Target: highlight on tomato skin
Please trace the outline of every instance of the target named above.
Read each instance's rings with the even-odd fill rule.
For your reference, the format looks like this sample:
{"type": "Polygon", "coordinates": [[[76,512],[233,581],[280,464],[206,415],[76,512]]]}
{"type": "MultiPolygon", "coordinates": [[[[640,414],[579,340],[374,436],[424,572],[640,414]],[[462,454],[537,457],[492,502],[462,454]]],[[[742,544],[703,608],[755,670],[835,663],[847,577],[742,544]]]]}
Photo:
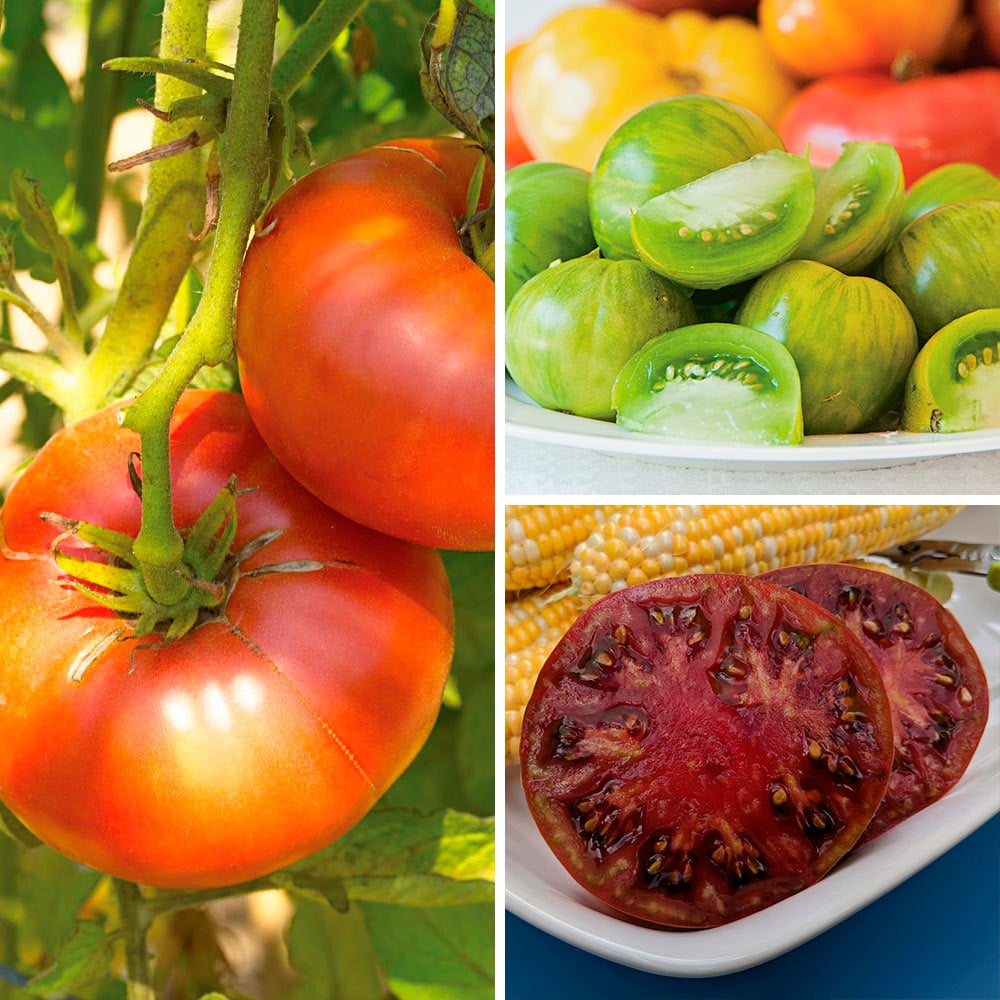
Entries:
{"type": "Polygon", "coordinates": [[[74,860],[133,882],[160,887],[205,888],[244,882],[285,866],[327,845],[357,823],[414,757],[434,725],[453,652],[454,624],[448,579],[438,553],[369,530],[330,511],[288,476],[260,440],[240,395],[192,390],[181,398],[171,426],[177,525],[187,528],[235,471],[241,488],[234,551],[277,533],[240,562],[225,606],[175,642],[130,638],[121,621],[69,584],[48,550],[59,529],[38,516],[48,509],[135,535],[141,508],[127,475],[128,456],[137,449],[138,436],[119,427],[113,407],[52,436],[11,490],[0,516],[5,547],[0,557],[0,732],[0,797],[34,834],[74,860]]]}
{"type": "MultiPolygon", "coordinates": [[[[353,154],[317,170],[290,188],[273,206],[247,253],[237,302],[236,343],[242,390],[256,427],[288,472],[329,506],[361,524],[417,544],[450,549],[491,550],[494,543],[494,282],[462,249],[455,222],[465,216],[467,190],[483,153],[466,140],[443,138],[402,139],[353,154]]],[[[488,206],[493,177],[488,167],[479,208],[488,206]]]]}
{"type": "Polygon", "coordinates": [[[521,777],[530,812],[553,853],[577,881],[606,904],[633,917],[665,926],[710,928],[753,913],[816,882],[855,844],[883,799],[892,762],[893,744],[888,698],[877,670],[860,641],[835,617],[799,595],[747,577],[719,574],[662,579],[620,591],[595,603],[576,620],[543,666],[525,713],[521,734],[521,777]]]}

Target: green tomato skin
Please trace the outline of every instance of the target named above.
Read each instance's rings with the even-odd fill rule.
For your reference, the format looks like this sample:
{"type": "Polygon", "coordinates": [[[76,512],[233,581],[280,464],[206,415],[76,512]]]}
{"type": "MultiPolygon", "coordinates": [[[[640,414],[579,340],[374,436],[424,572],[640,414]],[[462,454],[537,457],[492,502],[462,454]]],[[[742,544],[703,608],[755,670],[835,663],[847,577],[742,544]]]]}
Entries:
{"type": "Polygon", "coordinates": [[[913,317],[922,343],[951,321],[976,310],[1000,307],[1000,200],[975,199],[941,207],[915,220],[890,244],[881,261],[881,278],[901,298],[913,317]]]}
{"type": "Polygon", "coordinates": [[[590,176],[586,171],[566,164],[542,162],[530,162],[514,168],[505,175],[505,304],[509,304],[514,294],[523,283],[546,268],[555,260],[568,260],[585,255],[596,247],[589,217],[588,195],[590,176]]]}
{"type": "Polygon", "coordinates": [[[695,321],[694,307],[684,291],[671,282],[652,273],[636,261],[609,261],[593,255],[554,265],[523,284],[507,309],[505,343],[507,368],[515,382],[532,400],[547,408],[600,419],[613,420],[612,389],[615,377],[626,360],[651,337],[695,321]]]}
{"type": "Polygon", "coordinates": [[[781,344],[755,330],[729,323],[709,323],[690,326],[658,336],[644,345],[624,364],[614,384],[613,397],[618,423],[629,430],[665,435],[674,439],[751,444],[800,444],[803,437],[800,384],[794,360],[781,344]]]}
{"type": "Polygon", "coordinates": [[[958,432],[1000,427],[1000,308],[974,311],[947,324],[922,347],[907,377],[900,429],[917,432],[958,432]]]}
{"type": "Polygon", "coordinates": [[[802,384],[802,408],[806,434],[851,433],[862,429],[900,401],[906,375],[917,353],[918,343],[913,321],[899,297],[879,282],[867,277],[849,277],[828,266],[812,261],[789,261],[757,280],[737,314],[736,321],[774,337],[788,348],[798,368],[802,384]]]}
{"type": "Polygon", "coordinates": [[[775,149],[719,170],[651,199],[634,213],[631,226],[632,241],[643,263],[656,272],[694,289],[718,289],[755,277],[787,258],[799,244],[813,216],[815,196],[811,170],[805,159],[775,149]]]}
{"type": "Polygon", "coordinates": [[[1000,178],[982,166],[972,163],[957,162],[943,165],[926,174],[915,182],[906,194],[897,227],[897,234],[916,219],[942,206],[962,201],[981,198],[1000,200],[1000,178]]]}
{"type": "Polygon", "coordinates": [[[603,148],[592,175],[590,189],[590,213],[594,233],[603,255],[615,259],[638,257],[630,236],[631,214],[651,199],[705,175],[771,149],[785,150],[778,136],[762,119],[742,107],[705,95],[691,94],[668,98],[648,106],[620,126],[603,148]]]}
{"type": "Polygon", "coordinates": [[[816,205],[813,218],[804,238],[793,254],[794,258],[819,261],[852,276],[862,273],[880,257],[895,234],[897,221],[903,205],[905,186],[900,156],[891,145],[875,142],[848,142],[840,157],[818,180],[816,186],[816,205]]]}

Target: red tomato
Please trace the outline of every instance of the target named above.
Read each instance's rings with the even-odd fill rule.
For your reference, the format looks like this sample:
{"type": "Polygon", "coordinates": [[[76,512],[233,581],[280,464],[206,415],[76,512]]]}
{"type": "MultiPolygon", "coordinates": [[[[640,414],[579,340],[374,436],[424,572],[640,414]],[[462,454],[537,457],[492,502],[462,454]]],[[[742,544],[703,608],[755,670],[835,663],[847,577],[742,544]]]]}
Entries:
{"type": "Polygon", "coordinates": [[[533,159],[532,155],[519,132],[510,100],[512,68],[524,46],[524,42],[507,49],[505,61],[505,90],[506,94],[505,109],[505,168],[509,170],[518,165],[533,159]]]}
{"type": "Polygon", "coordinates": [[[901,53],[908,52],[921,61],[935,62],[943,52],[951,29],[961,10],[960,0],[790,0],[760,0],[759,15],[761,30],[779,62],[805,79],[835,73],[871,70],[888,70],[901,53]]]}
{"type": "MultiPolygon", "coordinates": [[[[248,407],[262,436],[288,471],[328,505],[359,522],[404,539],[438,547],[487,550],[494,545],[494,283],[462,250],[454,222],[465,214],[466,190],[481,153],[464,140],[440,138],[395,141],[354,154],[317,170],[287,191],[270,210],[247,253],[238,299],[236,338],[242,384],[248,407]]],[[[483,185],[488,197],[493,181],[488,175],[483,185]]]]}
{"type": "Polygon", "coordinates": [[[1000,173],[1000,115],[995,113],[1000,104],[1000,70],[987,68],[897,82],[882,74],[853,74],[830,77],[811,84],[792,99],[777,128],[788,150],[799,153],[809,144],[811,163],[830,166],[840,154],[843,142],[869,140],[891,143],[899,151],[907,186],[937,166],[956,161],[973,162],[1000,173]]]}
{"type": "Polygon", "coordinates": [[[205,887],[243,882],[292,862],[333,841],[360,819],[413,758],[433,726],[450,662],[454,627],[447,579],[437,553],[367,530],[330,511],[292,480],[263,445],[238,394],[191,392],[182,397],[171,428],[177,525],[188,527],[234,472],[240,487],[256,489],[239,497],[235,552],[267,531],[282,534],[243,562],[221,615],[165,646],[157,636],[109,641],[123,623],[68,584],[48,552],[57,530],[39,519],[49,510],[134,534],[139,526],[140,504],[130,485],[126,464],[139,439],[119,426],[111,408],[54,435],[11,491],[0,516],[5,541],[0,570],[0,797],[36,835],[73,859],[131,881],[163,887],[205,887]],[[322,570],[248,575],[254,568],[301,560],[322,561],[322,570]],[[92,660],[79,680],[70,678],[89,656],[92,660]]]}

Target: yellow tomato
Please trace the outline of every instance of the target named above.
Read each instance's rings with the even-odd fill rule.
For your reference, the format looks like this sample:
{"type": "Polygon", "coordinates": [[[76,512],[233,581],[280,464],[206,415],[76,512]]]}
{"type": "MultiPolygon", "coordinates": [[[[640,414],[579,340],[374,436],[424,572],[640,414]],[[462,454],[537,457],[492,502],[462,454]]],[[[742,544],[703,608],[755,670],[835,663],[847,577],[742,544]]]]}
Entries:
{"type": "Polygon", "coordinates": [[[618,126],[646,105],[666,97],[694,91],[720,97],[749,108],[772,123],[795,90],[791,78],[778,66],[754,24],[737,16],[713,19],[697,11],[683,10],[662,19],[624,6],[571,8],[552,19],[522,47],[511,75],[510,101],[518,130],[536,159],[560,161],[591,170],[606,140],[618,126]]]}

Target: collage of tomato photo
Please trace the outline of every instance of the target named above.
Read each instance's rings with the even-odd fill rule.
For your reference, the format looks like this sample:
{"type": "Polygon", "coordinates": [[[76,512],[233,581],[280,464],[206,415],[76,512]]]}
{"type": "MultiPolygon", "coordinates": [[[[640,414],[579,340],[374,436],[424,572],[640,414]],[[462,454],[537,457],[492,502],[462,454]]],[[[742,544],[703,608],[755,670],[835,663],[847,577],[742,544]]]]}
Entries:
{"type": "Polygon", "coordinates": [[[676,1000],[1000,1000],[1000,0],[185,0],[0,0],[0,1000],[563,1000],[570,992],[676,1000]]]}

